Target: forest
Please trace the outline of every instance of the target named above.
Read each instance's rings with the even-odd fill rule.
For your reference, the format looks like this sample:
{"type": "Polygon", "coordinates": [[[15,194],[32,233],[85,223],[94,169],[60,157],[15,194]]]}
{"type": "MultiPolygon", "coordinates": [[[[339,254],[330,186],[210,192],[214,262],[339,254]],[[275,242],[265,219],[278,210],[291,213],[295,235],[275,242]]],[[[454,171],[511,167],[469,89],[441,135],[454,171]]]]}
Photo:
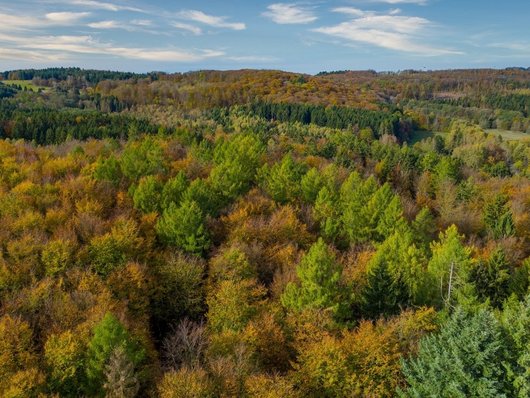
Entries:
{"type": "Polygon", "coordinates": [[[68,68],[0,72],[0,397],[323,398],[360,397],[524,398],[530,394],[530,69],[378,72],[370,71],[335,71],[310,75],[268,70],[210,71],[138,74],[68,68]]]}

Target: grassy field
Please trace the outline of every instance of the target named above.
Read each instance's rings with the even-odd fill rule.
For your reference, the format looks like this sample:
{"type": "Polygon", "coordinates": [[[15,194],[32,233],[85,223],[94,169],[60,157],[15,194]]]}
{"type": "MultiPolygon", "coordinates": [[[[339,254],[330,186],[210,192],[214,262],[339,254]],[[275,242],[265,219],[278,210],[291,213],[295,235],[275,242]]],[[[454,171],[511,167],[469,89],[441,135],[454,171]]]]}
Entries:
{"type": "Polygon", "coordinates": [[[45,90],[47,88],[34,85],[31,81],[27,80],[4,80],[0,82],[6,85],[11,85],[11,86],[15,85],[24,88],[24,86],[27,90],[38,91],[40,87],[41,88],[45,90]]]}
{"type": "Polygon", "coordinates": [[[510,131],[510,130],[488,129],[490,130],[485,130],[487,133],[496,135],[500,135],[504,140],[511,141],[519,140],[528,139],[530,138],[530,135],[522,132],[510,131]]]}
{"type": "Polygon", "coordinates": [[[410,145],[413,145],[418,142],[427,138],[431,138],[437,135],[442,135],[447,134],[443,132],[423,131],[414,131],[412,135],[411,139],[409,142],[410,145]]]}

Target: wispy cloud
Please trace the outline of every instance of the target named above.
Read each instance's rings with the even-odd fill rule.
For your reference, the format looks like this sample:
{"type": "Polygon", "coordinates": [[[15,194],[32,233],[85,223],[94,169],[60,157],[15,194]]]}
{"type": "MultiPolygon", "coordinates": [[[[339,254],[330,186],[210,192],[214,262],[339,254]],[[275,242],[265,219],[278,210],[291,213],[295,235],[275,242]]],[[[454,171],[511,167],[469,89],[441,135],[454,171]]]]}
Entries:
{"type": "Polygon", "coordinates": [[[267,6],[268,11],[264,12],[262,15],[270,19],[277,24],[305,24],[313,22],[318,19],[312,9],[293,3],[277,3],[267,6]]]}
{"type": "Polygon", "coordinates": [[[2,22],[0,25],[0,31],[14,31],[12,30],[28,31],[32,29],[38,29],[56,26],[69,26],[78,23],[81,19],[91,15],[87,12],[52,12],[44,15],[44,17],[39,17],[28,15],[21,15],[0,13],[0,19],[2,22]]]}
{"type": "Polygon", "coordinates": [[[193,33],[195,35],[201,35],[202,33],[202,29],[196,26],[190,24],[179,22],[172,22],[171,25],[177,29],[182,30],[193,33]]]}
{"type": "Polygon", "coordinates": [[[113,12],[122,11],[130,11],[143,13],[145,11],[139,8],[113,3],[94,0],[52,0],[53,3],[73,5],[94,9],[98,10],[115,11],[113,12]]]}
{"type": "Polygon", "coordinates": [[[223,51],[207,49],[194,51],[169,48],[148,48],[116,46],[111,43],[103,42],[95,39],[89,35],[57,35],[26,37],[22,37],[10,35],[0,34],[0,40],[11,43],[9,51],[16,47],[15,51],[20,59],[35,59],[35,57],[30,57],[29,53],[36,51],[36,58],[41,60],[56,59],[67,59],[69,54],[79,54],[108,55],[131,59],[168,62],[195,62],[204,60],[210,58],[215,58],[222,57],[226,55],[223,51]]]}
{"type": "Polygon", "coordinates": [[[368,44],[397,51],[413,53],[425,56],[454,55],[463,53],[450,49],[440,48],[426,44],[425,32],[433,26],[432,22],[424,18],[398,15],[392,11],[387,14],[381,14],[349,7],[340,7],[332,10],[332,11],[344,14],[352,19],[332,26],[326,26],[315,29],[312,31],[346,40],[350,42],[368,44]]]}
{"type": "Polygon", "coordinates": [[[47,13],[45,16],[47,20],[51,21],[60,25],[62,24],[69,25],[77,22],[81,19],[86,17],[91,14],[88,12],[53,12],[51,13],[47,13]]]}
{"type": "Polygon", "coordinates": [[[377,3],[396,4],[409,4],[426,5],[428,2],[428,0],[366,0],[366,2],[373,3],[377,3]]]}
{"type": "Polygon", "coordinates": [[[178,13],[176,17],[183,19],[200,23],[214,27],[221,28],[236,30],[245,30],[246,28],[245,23],[239,22],[228,22],[227,20],[228,18],[224,16],[215,16],[207,14],[201,11],[195,10],[185,10],[178,13]]]}

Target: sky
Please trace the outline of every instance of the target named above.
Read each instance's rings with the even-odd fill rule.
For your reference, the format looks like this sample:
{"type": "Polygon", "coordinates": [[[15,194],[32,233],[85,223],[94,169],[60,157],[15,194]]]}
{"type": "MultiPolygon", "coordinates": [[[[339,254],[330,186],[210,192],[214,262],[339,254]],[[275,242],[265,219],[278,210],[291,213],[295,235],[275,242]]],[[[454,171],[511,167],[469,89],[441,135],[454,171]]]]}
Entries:
{"type": "Polygon", "coordinates": [[[142,72],[156,71],[177,72],[204,69],[274,69],[313,74],[320,71],[373,69],[379,71],[468,68],[530,66],[530,0],[349,0],[282,2],[255,0],[168,0],[0,0],[0,70],[62,66],[142,72]]]}

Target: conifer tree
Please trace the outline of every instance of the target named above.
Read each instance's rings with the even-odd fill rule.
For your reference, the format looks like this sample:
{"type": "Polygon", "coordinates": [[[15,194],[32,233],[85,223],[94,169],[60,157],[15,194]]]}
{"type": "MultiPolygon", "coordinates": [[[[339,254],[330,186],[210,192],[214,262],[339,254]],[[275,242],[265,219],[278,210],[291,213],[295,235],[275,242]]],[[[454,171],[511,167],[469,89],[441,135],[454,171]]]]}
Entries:
{"type": "Polygon", "coordinates": [[[337,314],[341,306],[340,290],[339,283],[341,276],[341,267],[337,262],[334,255],[324,241],[320,238],[316,243],[312,245],[308,252],[302,259],[297,268],[297,274],[300,281],[299,285],[292,283],[288,284],[281,298],[282,304],[286,307],[298,311],[308,308],[317,309],[331,309],[333,313],[337,314]]]}
{"type": "Polygon", "coordinates": [[[189,253],[197,254],[201,254],[209,247],[210,243],[204,223],[203,214],[196,202],[186,200],[178,207],[173,203],[164,211],[157,224],[157,232],[164,241],[189,253]]]}

